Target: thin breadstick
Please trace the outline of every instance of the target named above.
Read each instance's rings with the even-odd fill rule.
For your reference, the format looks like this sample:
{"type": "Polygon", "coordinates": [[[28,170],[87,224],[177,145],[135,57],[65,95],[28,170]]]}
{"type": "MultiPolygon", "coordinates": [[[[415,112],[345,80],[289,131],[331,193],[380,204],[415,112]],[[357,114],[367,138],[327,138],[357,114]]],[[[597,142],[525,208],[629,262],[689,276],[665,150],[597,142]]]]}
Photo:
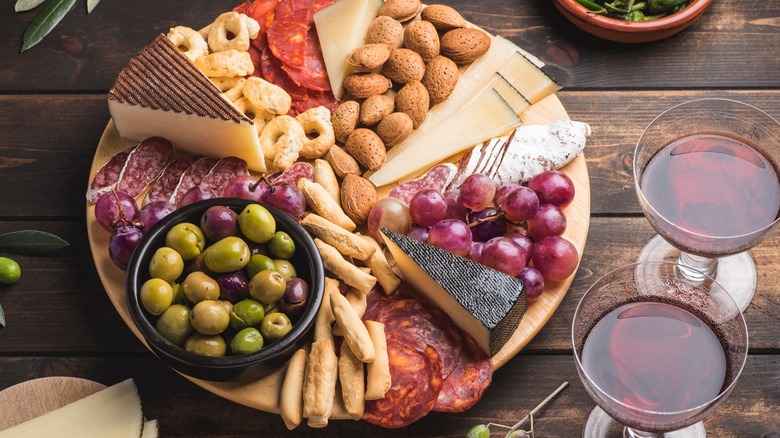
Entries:
{"type": "Polygon", "coordinates": [[[341,384],[341,392],[344,405],[351,418],[358,420],[362,418],[364,412],[365,398],[365,376],[364,365],[354,354],[346,343],[342,343],[339,361],[339,380],[341,384]]]}
{"type": "Polygon", "coordinates": [[[358,359],[366,363],[372,362],[375,358],[374,346],[371,338],[363,322],[347,299],[340,292],[330,293],[330,300],[334,316],[343,334],[344,340],[358,359]]]}
{"type": "MultiPolygon", "coordinates": [[[[351,287],[349,287],[346,293],[346,297],[347,299],[355,310],[355,311],[361,319],[365,311],[367,308],[367,295],[364,294],[351,287]]],[[[343,336],[343,332],[338,324],[334,324],[332,328],[332,334],[335,336],[343,336]]]]}
{"type": "Polygon", "coordinates": [[[302,421],[303,407],[303,399],[302,399],[304,379],[306,368],[307,355],[305,349],[299,349],[291,358],[288,365],[282,385],[280,393],[280,410],[281,416],[288,430],[292,430],[298,426],[302,421]]]}
{"type": "Polygon", "coordinates": [[[356,224],[345,214],[340,205],[336,202],[322,185],[304,178],[298,180],[298,187],[304,195],[307,203],[312,209],[316,213],[333,223],[349,231],[355,230],[356,224]]]}
{"type": "Polygon", "coordinates": [[[328,339],[332,339],[332,324],[335,319],[330,304],[329,295],[334,291],[339,294],[339,282],[334,279],[326,277],[325,279],[323,301],[316,317],[314,331],[314,341],[318,341],[328,339]]]}
{"type": "Polygon", "coordinates": [[[375,250],[373,254],[368,259],[364,260],[365,265],[369,267],[373,276],[375,277],[386,294],[390,295],[397,289],[401,281],[392,269],[387,260],[381,248],[377,242],[369,236],[361,236],[366,242],[370,243],[374,246],[375,250]]]}
{"type": "Polygon", "coordinates": [[[341,198],[338,180],[332,167],[328,161],[323,159],[317,159],[313,162],[314,174],[314,181],[319,184],[333,197],[337,204],[341,205],[341,198]]]}
{"type": "Polygon", "coordinates": [[[324,267],[346,283],[363,293],[366,294],[371,290],[378,280],[373,276],[364,272],[344,259],[337,249],[318,238],[313,239],[323,261],[324,267]]]}
{"type": "Polygon", "coordinates": [[[308,231],[325,242],[336,248],[342,255],[354,258],[360,260],[367,260],[376,250],[375,246],[353,233],[341,227],[314,213],[309,213],[301,220],[300,224],[308,231]]]}
{"type": "Polygon", "coordinates": [[[374,345],[376,358],[372,363],[367,364],[367,379],[365,400],[376,400],[384,398],[386,393],[390,388],[392,384],[391,374],[390,374],[386,340],[384,328],[384,324],[376,321],[368,321],[364,323],[374,345]]]}
{"type": "MultiPolygon", "coordinates": [[[[334,344],[331,338],[313,342],[307,366],[303,391],[303,416],[310,420],[314,417],[319,417],[314,423],[327,425],[327,420],[331,415],[334,401],[336,384],[338,376],[338,359],[335,353],[334,344]]],[[[312,426],[312,421],[307,421],[308,426],[312,426]]]]}

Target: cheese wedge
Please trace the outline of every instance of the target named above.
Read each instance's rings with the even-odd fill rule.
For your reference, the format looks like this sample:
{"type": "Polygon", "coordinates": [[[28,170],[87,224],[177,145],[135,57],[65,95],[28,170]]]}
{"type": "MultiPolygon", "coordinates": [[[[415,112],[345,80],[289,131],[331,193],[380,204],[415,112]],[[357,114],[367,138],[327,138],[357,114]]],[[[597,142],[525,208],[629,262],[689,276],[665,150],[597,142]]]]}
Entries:
{"type": "Polygon", "coordinates": [[[124,138],[137,141],[154,136],[165,137],[180,151],[194,154],[221,157],[234,156],[244,159],[252,170],[262,172],[266,169],[262,150],[259,144],[256,128],[251,120],[220,95],[220,90],[205,76],[164,35],[160,35],[131,60],[119,75],[108,94],[108,107],[119,135],[124,138]]]}
{"type": "Polygon", "coordinates": [[[406,149],[392,159],[387,161],[384,166],[367,178],[378,187],[415,175],[439,163],[444,159],[506,132],[519,126],[521,121],[514,110],[504,101],[496,90],[487,89],[465,107],[424,135],[418,135],[406,140],[406,149]]]}
{"type": "Polygon", "coordinates": [[[519,114],[531,105],[529,101],[513,86],[506,80],[504,76],[499,73],[496,73],[493,80],[489,84],[490,88],[496,90],[504,101],[511,107],[516,114],[519,114]]]}
{"type": "Polygon", "coordinates": [[[457,326],[472,336],[483,351],[491,356],[495,355],[512,336],[517,328],[527,308],[524,284],[518,279],[499,272],[465,258],[461,257],[398,233],[382,229],[384,240],[402,272],[404,278],[420,294],[447,314],[457,326]]]}
{"type": "Polygon", "coordinates": [[[542,70],[535,65],[531,60],[518,51],[513,54],[510,58],[497,72],[501,75],[527,99],[532,105],[558,90],[562,87],[557,83],[542,70]]]}
{"type": "Polygon", "coordinates": [[[141,438],[157,438],[159,435],[159,429],[158,420],[154,419],[155,420],[148,420],[144,422],[141,438]]]}
{"type": "Polygon", "coordinates": [[[42,437],[74,438],[105,437],[119,438],[124,437],[138,438],[142,435],[143,419],[140,399],[132,378],[115,385],[41,416],[0,432],[1,438],[42,437]]]}
{"type": "Polygon", "coordinates": [[[347,55],[354,49],[364,44],[365,39],[370,23],[376,17],[383,0],[339,0],[314,14],[314,20],[331,86],[335,97],[341,101],[343,94],[343,80],[351,72],[350,67],[346,62],[347,55]]]}

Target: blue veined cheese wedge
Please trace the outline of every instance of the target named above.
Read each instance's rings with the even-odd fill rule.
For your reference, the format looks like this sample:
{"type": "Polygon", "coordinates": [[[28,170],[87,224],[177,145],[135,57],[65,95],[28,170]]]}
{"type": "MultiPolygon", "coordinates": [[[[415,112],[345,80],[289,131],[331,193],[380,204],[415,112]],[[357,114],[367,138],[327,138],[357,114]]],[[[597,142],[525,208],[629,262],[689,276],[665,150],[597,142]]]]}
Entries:
{"type": "Polygon", "coordinates": [[[524,284],[518,279],[499,272],[480,264],[387,229],[381,229],[385,242],[402,272],[404,278],[421,296],[441,309],[452,319],[457,326],[472,336],[483,351],[491,356],[495,355],[514,334],[527,308],[524,284]]]}
{"type": "Polygon", "coordinates": [[[244,159],[252,171],[265,172],[266,167],[255,124],[220,94],[220,90],[181,53],[165,35],[159,35],[156,39],[135,56],[119,74],[108,94],[108,106],[118,133],[123,138],[139,141],[152,136],[160,136],[169,140],[178,150],[192,154],[219,157],[235,156],[244,159]]]}

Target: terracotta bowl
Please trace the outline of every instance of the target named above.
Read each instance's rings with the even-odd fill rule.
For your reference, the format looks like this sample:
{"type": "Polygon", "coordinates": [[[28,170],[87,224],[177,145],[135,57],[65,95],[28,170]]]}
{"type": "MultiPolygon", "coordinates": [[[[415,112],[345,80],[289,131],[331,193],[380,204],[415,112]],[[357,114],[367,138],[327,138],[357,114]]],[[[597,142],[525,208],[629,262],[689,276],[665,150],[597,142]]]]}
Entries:
{"type": "Polygon", "coordinates": [[[604,39],[624,43],[640,43],[660,40],[673,35],[683,30],[693,23],[712,2],[712,0],[693,0],[681,11],[659,19],[641,22],[633,22],[610,18],[598,14],[594,14],[575,0],[553,0],[554,5],[564,16],[582,30],[604,39]]]}

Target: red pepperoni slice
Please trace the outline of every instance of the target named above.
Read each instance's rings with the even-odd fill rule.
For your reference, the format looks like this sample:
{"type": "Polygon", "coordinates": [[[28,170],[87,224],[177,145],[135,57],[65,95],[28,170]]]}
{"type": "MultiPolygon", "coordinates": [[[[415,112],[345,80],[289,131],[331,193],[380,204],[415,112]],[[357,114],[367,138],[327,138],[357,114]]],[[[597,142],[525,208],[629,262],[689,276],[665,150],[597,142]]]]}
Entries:
{"type": "Polygon", "coordinates": [[[174,191],[169,200],[169,203],[178,206],[186,193],[192,188],[198,185],[202,180],[216,164],[219,160],[217,158],[209,157],[204,157],[194,162],[181,176],[174,191]]]}
{"type": "Polygon", "coordinates": [[[161,137],[150,137],[140,142],[134,150],[130,153],[119,177],[117,184],[117,189],[127,193],[134,198],[144,191],[149,185],[153,181],[158,177],[173,158],[175,154],[175,150],[169,141],[161,137]]]}
{"type": "Polygon", "coordinates": [[[254,44],[250,44],[248,51],[253,64],[255,67],[253,71],[250,75],[264,79],[261,68],[262,62],[262,50],[257,48],[254,44]]]}
{"type": "Polygon", "coordinates": [[[363,420],[375,425],[388,428],[400,428],[411,424],[429,413],[436,404],[436,400],[443,384],[441,374],[441,363],[438,354],[434,348],[428,346],[422,353],[394,339],[391,334],[388,338],[387,346],[392,385],[383,399],[370,401],[366,401],[363,420]]]}
{"type": "Polygon", "coordinates": [[[249,175],[247,164],[245,160],[235,157],[226,157],[219,160],[199,184],[202,189],[212,197],[216,197],[220,196],[228,182],[232,179],[236,177],[249,175]]]}
{"type": "Polygon", "coordinates": [[[315,27],[310,27],[307,32],[305,43],[306,43],[303,56],[304,60],[303,66],[299,67],[288,64],[281,66],[289,75],[293,81],[309,89],[317,91],[330,91],[331,87],[322,55],[320,44],[315,27]]]}
{"type": "Polygon", "coordinates": [[[88,204],[93,204],[104,194],[110,192],[117,182],[129,155],[135,147],[122,151],[116,154],[97,171],[86,194],[88,204]]]}
{"type": "Polygon", "coordinates": [[[471,336],[464,333],[466,347],[464,355],[456,368],[444,381],[442,389],[438,396],[437,402],[433,410],[437,412],[447,412],[454,413],[466,411],[472,407],[480,400],[491,383],[494,369],[491,359],[478,347],[471,336]]]}
{"type": "Polygon", "coordinates": [[[156,181],[143,201],[143,205],[158,201],[168,201],[173,193],[182,174],[196,161],[202,157],[195,155],[188,155],[174,160],[167,166],[160,177],[156,181]]]}
{"type": "Polygon", "coordinates": [[[308,100],[308,94],[306,89],[295,83],[283,69],[280,61],[273,55],[268,47],[264,47],[261,56],[261,68],[263,77],[270,82],[284,89],[290,95],[293,100],[308,100]]]}
{"type": "Polygon", "coordinates": [[[304,55],[305,57],[307,34],[308,34],[310,17],[312,12],[308,9],[292,10],[284,16],[277,16],[275,20],[270,24],[266,33],[268,40],[268,45],[274,56],[278,58],[284,65],[298,69],[305,68],[304,55]]]}

